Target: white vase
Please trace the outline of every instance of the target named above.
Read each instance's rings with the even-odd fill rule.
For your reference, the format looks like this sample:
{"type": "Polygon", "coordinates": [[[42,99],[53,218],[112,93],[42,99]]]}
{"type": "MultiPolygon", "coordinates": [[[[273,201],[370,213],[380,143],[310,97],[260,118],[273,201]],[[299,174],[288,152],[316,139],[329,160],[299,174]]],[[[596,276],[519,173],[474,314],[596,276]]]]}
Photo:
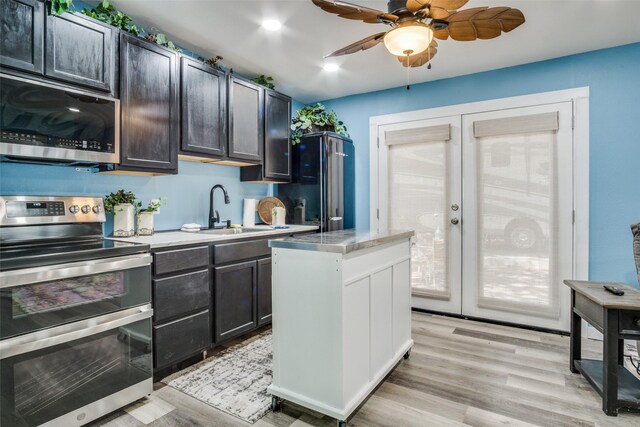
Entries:
{"type": "Polygon", "coordinates": [[[120,204],[114,206],[114,226],[113,237],[130,237],[135,235],[134,227],[134,206],[131,204],[120,204]]]}
{"type": "Polygon", "coordinates": [[[153,212],[140,212],[138,215],[137,229],[138,235],[153,235],[154,229],[154,216],[153,212]]]}

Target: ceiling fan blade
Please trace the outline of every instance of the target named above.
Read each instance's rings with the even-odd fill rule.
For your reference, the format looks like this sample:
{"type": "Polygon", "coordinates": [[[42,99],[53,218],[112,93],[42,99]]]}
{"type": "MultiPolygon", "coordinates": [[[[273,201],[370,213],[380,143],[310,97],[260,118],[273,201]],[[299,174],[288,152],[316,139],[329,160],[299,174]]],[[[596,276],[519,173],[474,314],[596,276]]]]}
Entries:
{"type": "Polygon", "coordinates": [[[401,62],[404,67],[419,67],[426,64],[436,55],[437,51],[437,43],[434,39],[431,43],[429,48],[419,54],[407,56],[398,56],[398,61],[401,62]]]}
{"type": "Polygon", "coordinates": [[[460,41],[472,41],[478,39],[491,39],[499,36],[504,32],[509,32],[516,28],[525,22],[525,18],[520,10],[507,7],[478,7],[451,13],[445,20],[448,24],[448,28],[434,32],[434,36],[439,39],[444,40],[450,37],[455,40],[460,41]]]}
{"type": "Polygon", "coordinates": [[[366,50],[379,44],[384,38],[386,32],[382,32],[368,37],[351,44],[325,57],[332,57],[345,55],[355,53],[364,50],[366,50]]]}
{"type": "Polygon", "coordinates": [[[451,11],[456,10],[465,5],[469,0],[408,0],[406,6],[408,10],[414,13],[419,10],[424,9],[426,6],[430,9],[438,8],[447,11],[451,11]]]}
{"type": "Polygon", "coordinates": [[[315,5],[327,12],[335,14],[343,18],[356,20],[360,20],[366,23],[391,23],[398,20],[398,16],[378,10],[345,2],[334,0],[312,0],[315,5]]]}

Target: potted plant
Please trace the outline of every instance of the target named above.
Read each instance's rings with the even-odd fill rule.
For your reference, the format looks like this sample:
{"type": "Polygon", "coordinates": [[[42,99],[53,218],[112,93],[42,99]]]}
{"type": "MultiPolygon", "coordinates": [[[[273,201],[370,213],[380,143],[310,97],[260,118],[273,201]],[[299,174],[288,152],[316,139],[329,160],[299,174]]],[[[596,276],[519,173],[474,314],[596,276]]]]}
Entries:
{"type": "Polygon", "coordinates": [[[105,212],[110,213],[114,215],[114,226],[113,237],[130,237],[134,235],[134,218],[135,212],[134,208],[135,200],[135,196],[132,192],[121,189],[106,196],[104,202],[105,212]]]}
{"type": "Polygon", "coordinates": [[[154,226],[153,215],[158,212],[162,205],[166,206],[167,197],[162,197],[158,199],[152,199],[144,209],[142,206],[142,202],[137,202],[136,206],[137,226],[137,235],[153,235],[154,231],[154,226]]]}
{"type": "Polygon", "coordinates": [[[302,136],[307,133],[327,131],[332,131],[347,137],[349,137],[346,127],[343,122],[338,119],[335,111],[328,112],[323,104],[317,103],[318,104],[305,106],[297,111],[295,116],[292,121],[291,128],[291,141],[293,145],[299,143],[302,136]]]}

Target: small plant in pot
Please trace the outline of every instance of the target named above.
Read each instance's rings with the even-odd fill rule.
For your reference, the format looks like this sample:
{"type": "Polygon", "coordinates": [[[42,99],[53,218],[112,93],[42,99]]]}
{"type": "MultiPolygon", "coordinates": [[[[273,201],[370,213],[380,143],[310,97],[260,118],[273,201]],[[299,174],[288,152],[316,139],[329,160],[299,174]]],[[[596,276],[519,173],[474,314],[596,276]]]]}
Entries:
{"type": "Polygon", "coordinates": [[[308,133],[327,131],[332,131],[344,136],[349,137],[346,127],[343,122],[338,119],[335,111],[328,112],[323,104],[319,103],[306,106],[296,112],[296,116],[293,118],[291,126],[291,141],[293,145],[299,143],[302,136],[308,133]]]}
{"type": "Polygon", "coordinates": [[[104,203],[105,211],[114,215],[114,226],[113,237],[132,237],[135,233],[134,229],[135,201],[135,196],[132,192],[121,189],[114,193],[111,193],[105,197],[104,203]]]}
{"type": "Polygon", "coordinates": [[[137,235],[153,235],[154,231],[154,224],[153,215],[157,213],[161,206],[166,206],[167,202],[167,197],[161,197],[157,199],[152,199],[147,206],[143,208],[142,202],[137,202],[136,205],[137,227],[137,235]]]}

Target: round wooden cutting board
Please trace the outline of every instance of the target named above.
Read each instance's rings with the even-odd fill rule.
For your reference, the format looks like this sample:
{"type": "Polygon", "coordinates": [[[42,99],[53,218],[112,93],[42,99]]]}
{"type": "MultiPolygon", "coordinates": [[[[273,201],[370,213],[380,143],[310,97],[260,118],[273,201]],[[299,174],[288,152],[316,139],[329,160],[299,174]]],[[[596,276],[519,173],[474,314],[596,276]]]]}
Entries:
{"type": "Polygon", "coordinates": [[[271,211],[273,207],[280,207],[284,208],[285,206],[282,201],[275,197],[269,197],[261,198],[258,204],[258,213],[261,220],[266,224],[272,225],[272,216],[271,211]]]}

